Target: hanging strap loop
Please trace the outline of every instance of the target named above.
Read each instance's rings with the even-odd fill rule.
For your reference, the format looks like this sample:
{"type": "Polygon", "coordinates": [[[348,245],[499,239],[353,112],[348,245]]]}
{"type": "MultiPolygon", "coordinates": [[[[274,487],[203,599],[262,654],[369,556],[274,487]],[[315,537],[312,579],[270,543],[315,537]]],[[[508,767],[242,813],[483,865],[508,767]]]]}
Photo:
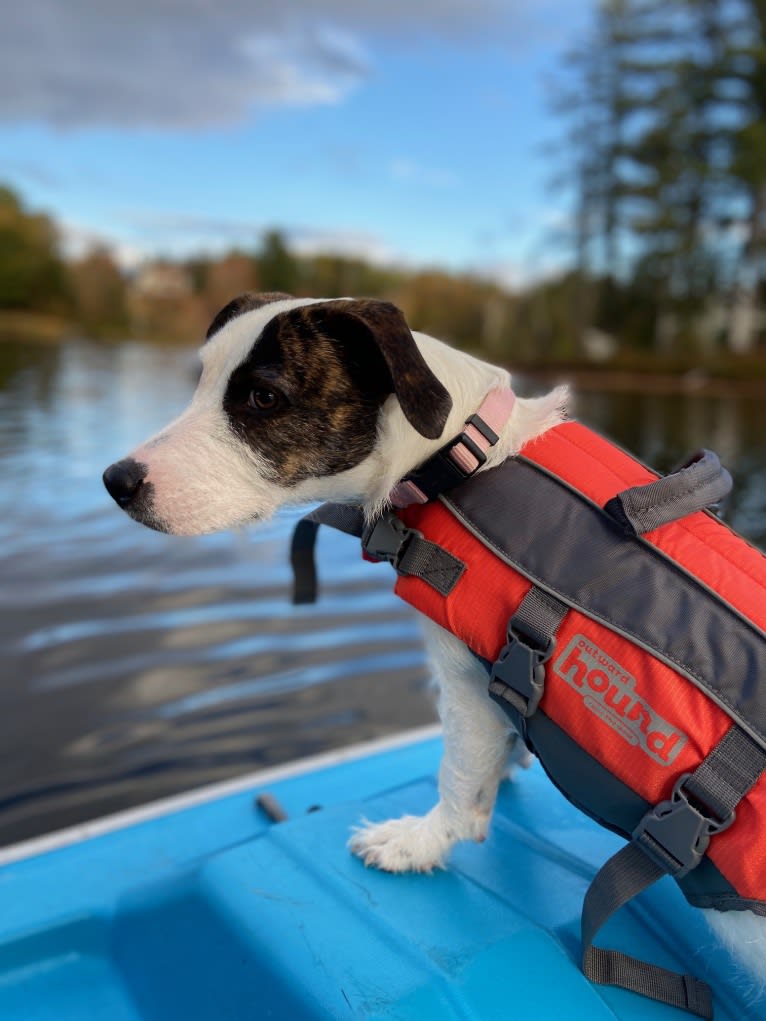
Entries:
{"type": "Polygon", "coordinates": [[[324,524],[356,537],[361,537],[366,523],[361,506],[340,504],[328,502],[320,506],[299,520],[294,529],[291,546],[291,563],[293,571],[293,604],[298,605],[316,602],[318,585],[315,559],[315,550],[317,535],[320,525],[324,524]]]}
{"type": "Polygon", "coordinates": [[[698,865],[705,853],[711,838],[734,823],[736,807],[766,770],[766,752],[746,733],[735,724],[691,774],[684,774],[676,781],[671,798],[649,810],[634,831],[632,841],[604,864],[589,887],[584,901],[581,922],[584,974],[592,981],[626,988],[658,1001],[685,1009],[709,1021],[713,1016],[712,992],[705,983],[689,975],[681,975],[617,951],[593,946],[596,934],[612,915],[639,893],[668,873],[679,879],[698,865]]]}
{"type": "Polygon", "coordinates": [[[628,533],[641,535],[667,523],[719,503],[732,489],[732,477],[721,464],[716,454],[708,450],[701,450],[692,456],[681,468],[665,477],[644,485],[626,489],[608,501],[604,508],[628,533]]]}
{"type": "Polygon", "coordinates": [[[654,1000],[686,1010],[709,1021],[713,1018],[712,992],[707,984],[690,975],[677,973],[618,951],[594,946],[593,942],[599,930],[613,914],[632,899],[665,875],[665,869],[654,859],[647,856],[638,844],[630,843],[608,860],[597,874],[586,895],[581,920],[583,954],[582,971],[590,981],[624,988],[654,1000]]]}

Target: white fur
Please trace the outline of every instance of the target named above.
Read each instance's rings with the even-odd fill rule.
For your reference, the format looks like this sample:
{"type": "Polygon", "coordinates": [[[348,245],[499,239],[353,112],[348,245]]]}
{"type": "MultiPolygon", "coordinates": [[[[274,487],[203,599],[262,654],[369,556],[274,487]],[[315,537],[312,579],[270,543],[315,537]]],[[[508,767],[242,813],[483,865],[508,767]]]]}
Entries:
{"type": "Polygon", "coordinates": [[[455,842],[468,839],[483,841],[486,837],[499,783],[504,771],[513,737],[505,713],[486,695],[486,675],[477,660],[459,640],[430,621],[425,621],[427,642],[432,659],[437,666],[440,689],[439,709],[443,727],[444,752],[439,775],[439,802],[424,818],[406,816],[400,819],[376,824],[369,823],[354,831],[349,847],[369,865],[375,865],[387,871],[411,871],[430,872],[436,867],[443,867],[446,856],[455,842]]]}
{"type": "MultiPolygon", "coordinates": [[[[440,447],[443,440],[428,440],[413,429],[393,395],[385,402],[379,421],[378,441],[371,455],[354,468],[333,476],[308,479],[293,487],[282,487],[267,463],[232,433],[223,409],[223,398],[230,374],[244,361],[268,321],[277,313],[316,302],[320,299],[294,299],[272,303],[233,318],[201,348],[202,376],[190,406],[181,416],[131,453],[131,457],[149,468],[144,481],[152,485],[154,514],[174,534],[199,534],[235,527],[270,516],[283,504],[328,500],[363,503],[369,516],[374,516],[386,502],[389,491],[401,477],[440,447]]],[[[415,333],[416,342],[436,376],[448,386],[454,403],[443,433],[444,439],[460,431],[467,416],[475,411],[490,388],[508,383],[508,373],[455,350],[427,335],[415,333]]],[[[559,421],[566,396],[563,388],[541,399],[517,400],[512,419],[488,457],[486,468],[500,462],[527,440],[559,421]]]]}
{"type": "MultiPolygon", "coordinates": [[[[311,302],[305,299],[274,303],[231,320],[202,348],[203,374],[190,408],[174,422],[131,455],[149,467],[146,480],[154,485],[154,505],[158,516],[173,533],[196,534],[234,526],[273,514],[282,504],[325,499],[362,503],[369,518],[381,511],[394,484],[459,431],[490,389],[509,382],[509,374],[420,333],[413,334],[425,359],[454,401],[441,440],[429,440],[415,432],[392,395],[382,407],[375,450],[357,467],[331,477],[309,479],[291,488],[281,486],[267,465],[230,432],[221,404],[230,373],[246,358],[256,338],[273,314],[311,302]]],[[[486,695],[486,674],[461,642],[432,623],[426,622],[427,639],[441,689],[439,709],[444,728],[444,754],[439,774],[439,803],[424,816],[363,824],[351,837],[350,848],[367,863],[389,871],[426,871],[443,866],[452,846],[461,839],[484,840],[512,739],[507,717],[486,695]]],[[[706,912],[712,929],[748,972],[758,992],[766,986],[766,919],[749,912],[706,912]]],[[[537,400],[517,399],[512,416],[482,470],[499,463],[527,442],[561,420],[567,392],[562,387],[537,400]]]]}

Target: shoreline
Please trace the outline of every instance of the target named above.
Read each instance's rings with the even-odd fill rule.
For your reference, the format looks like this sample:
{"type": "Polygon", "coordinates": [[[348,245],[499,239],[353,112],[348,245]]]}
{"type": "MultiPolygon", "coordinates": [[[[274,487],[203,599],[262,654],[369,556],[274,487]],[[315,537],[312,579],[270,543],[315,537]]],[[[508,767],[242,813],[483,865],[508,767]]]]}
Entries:
{"type": "Polygon", "coordinates": [[[675,372],[668,370],[664,372],[639,371],[613,368],[594,369],[586,368],[564,368],[540,366],[536,367],[524,367],[512,370],[532,382],[549,384],[568,383],[574,390],[583,392],[606,391],[617,393],[642,393],[663,396],[738,397],[753,399],[766,398],[766,375],[759,378],[742,378],[730,375],[719,375],[701,368],[675,372]]]}
{"type": "MultiPolygon", "coordinates": [[[[744,356],[729,356],[709,365],[667,364],[663,367],[653,368],[649,357],[634,365],[507,364],[510,370],[534,384],[568,383],[576,390],[587,392],[598,391],[710,397],[737,397],[757,399],[766,397],[766,353],[760,352],[744,356]]],[[[166,347],[197,349],[197,341],[183,342],[156,337],[89,336],[77,323],[51,314],[0,311],[0,344],[7,343],[38,345],[60,344],[79,339],[86,339],[107,345],[135,341],[166,347]]],[[[483,352],[470,352],[483,358],[483,352]]]]}

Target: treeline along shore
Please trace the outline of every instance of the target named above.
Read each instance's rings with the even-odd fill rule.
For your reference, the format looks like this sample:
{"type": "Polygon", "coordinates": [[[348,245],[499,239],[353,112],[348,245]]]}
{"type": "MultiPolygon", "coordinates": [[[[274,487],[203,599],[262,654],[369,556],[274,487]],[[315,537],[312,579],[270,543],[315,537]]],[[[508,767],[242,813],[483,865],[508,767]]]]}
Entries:
{"type": "Polygon", "coordinates": [[[757,390],[766,378],[766,0],[603,0],[594,7],[588,35],[562,59],[550,98],[560,115],[561,136],[551,150],[551,185],[569,197],[570,216],[547,241],[563,270],[512,289],[497,276],[379,264],[330,252],[306,255],[276,229],[253,240],[252,249],[178,259],[153,258],[127,271],[107,246],[96,246],[75,258],[64,256],[58,227],[52,215],[29,207],[20,194],[0,184],[0,336],[51,339],[76,333],[106,340],[125,337],[198,344],[217,309],[243,290],[280,290],[299,296],[373,296],[398,303],[412,326],[502,363],[612,381],[618,387],[634,378],[647,386],[663,386],[660,377],[680,379],[686,389],[702,388],[712,379],[757,390]]]}
{"type": "MultiPolygon", "coordinates": [[[[594,323],[579,327],[575,311],[585,291],[597,291],[606,285],[598,277],[584,281],[575,269],[515,293],[490,279],[432,269],[412,270],[394,266],[382,266],[332,253],[305,256],[292,252],[280,232],[268,233],[253,252],[233,250],[223,256],[151,260],[127,272],[107,248],[98,246],[77,258],[65,258],[60,252],[56,223],[47,215],[29,210],[12,190],[0,187],[0,340],[48,342],[79,336],[111,342],[128,338],[193,345],[200,343],[213,316],[231,297],[245,290],[283,291],[297,295],[330,297],[364,295],[392,301],[402,308],[410,325],[495,361],[543,375],[564,374],[587,387],[631,389],[639,376],[642,387],[662,393],[667,388],[766,391],[766,338],[761,331],[746,351],[732,351],[726,342],[726,308],[720,303],[699,318],[699,335],[686,335],[673,345],[653,343],[653,335],[636,331],[628,317],[625,331],[607,330],[594,323]]],[[[630,286],[610,281],[608,287],[630,303],[630,286]]]]}

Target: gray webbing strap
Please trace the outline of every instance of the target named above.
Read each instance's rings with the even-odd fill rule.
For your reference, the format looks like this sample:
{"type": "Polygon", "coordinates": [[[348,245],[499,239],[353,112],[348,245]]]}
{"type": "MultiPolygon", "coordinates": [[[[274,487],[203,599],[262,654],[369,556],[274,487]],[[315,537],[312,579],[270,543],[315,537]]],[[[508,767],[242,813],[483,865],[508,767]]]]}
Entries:
{"type": "Polygon", "coordinates": [[[294,578],[293,603],[298,604],[315,602],[317,594],[317,578],[314,554],[317,534],[320,525],[328,525],[348,534],[360,537],[365,550],[371,557],[391,563],[399,575],[418,577],[444,596],[449,594],[465,570],[466,565],[440,546],[424,538],[420,532],[409,528],[393,513],[384,513],[370,528],[366,527],[362,510],[359,506],[325,503],[299,521],[294,530],[291,547],[291,560],[294,578]]]}
{"type": "Polygon", "coordinates": [[[766,753],[745,731],[733,726],[684,784],[686,793],[694,800],[704,805],[711,815],[722,820],[727,818],[747,791],[754,785],[766,767],[766,753]]]}
{"type": "Polygon", "coordinates": [[[635,534],[643,534],[669,522],[716,504],[730,492],[732,485],[731,475],[721,464],[716,454],[707,450],[702,450],[688,461],[684,467],[669,475],[648,484],[627,489],[608,501],[604,509],[624,527],[635,534]]]}
{"type": "Polygon", "coordinates": [[[614,950],[603,949],[592,945],[597,932],[612,914],[639,893],[650,886],[665,874],[665,870],[645,854],[637,844],[630,843],[605,863],[592,883],[586,896],[582,914],[583,973],[590,981],[624,988],[658,1001],[690,1011],[703,1018],[713,1018],[712,994],[708,985],[692,976],[679,974],[614,950]]]}
{"type": "Polygon", "coordinates": [[[437,544],[425,539],[419,531],[409,528],[392,512],[385,512],[363,536],[362,541],[364,549],[371,557],[391,563],[399,575],[420,578],[445,597],[450,593],[466,569],[466,564],[437,544]]]}
{"type": "Polygon", "coordinates": [[[555,636],[568,610],[568,606],[534,585],[526,595],[508,623],[508,640],[492,667],[488,691],[491,697],[501,704],[505,703],[526,720],[536,711],[544,693],[545,665],[555,646],[555,636]]]}
{"type": "Polygon", "coordinates": [[[325,503],[299,521],[294,529],[291,546],[291,562],[293,570],[293,604],[315,603],[317,595],[317,578],[314,553],[319,526],[323,524],[328,525],[348,534],[360,537],[364,529],[364,517],[361,507],[353,505],[345,505],[333,503],[325,503]]]}
{"type": "Polygon", "coordinates": [[[736,807],[766,769],[766,753],[739,727],[733,726],[692,774],[684,774],[676,782],[671,799],[652,808],[640,822],[630,843],[605,863],[595,877],[585,897],[581,920],[584,974],[592,981],[626,988],[661,1002],[686,1009],[705,1019],[712,1018],[712,993],[706,984],[690,976],[678,974],[618,952],[594,947],[592,943],[598,931],[617,910],[665,874],[680,878],[699,865],[712,837],[734,823],[736,807]]]}
{"type": "Polygon", "coordinates": [[[532,586],[511,619],[508,632],[516,636],[531,638],[534,646],[542,650],[552,649],[558,629],[569,608],[565,604],[536,586],[532,586]]]}

